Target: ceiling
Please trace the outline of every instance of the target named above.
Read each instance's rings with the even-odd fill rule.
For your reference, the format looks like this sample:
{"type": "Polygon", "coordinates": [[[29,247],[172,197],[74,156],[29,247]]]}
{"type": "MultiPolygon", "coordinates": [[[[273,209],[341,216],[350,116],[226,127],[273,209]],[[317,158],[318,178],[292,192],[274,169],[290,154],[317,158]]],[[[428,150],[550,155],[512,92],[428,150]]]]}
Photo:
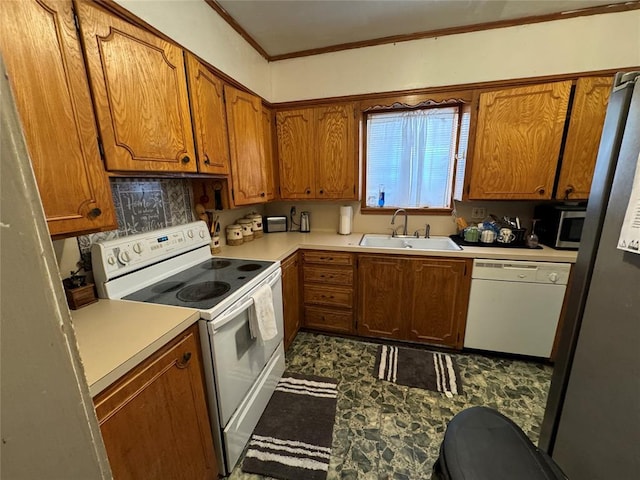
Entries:
{"type": "MultiPolygon", "coordinates": [[[[299,52],[338,46],[335,50],[354,47],[353,43],[419,33],[425,38],[425,33],[460,27],[476,26],[494,22],[514,21],[531,17],[543,16],[614,4],[628,4],[617,8],[640,8],[639,1],[619,0],[215,0],[206,0],[216,9],[216,4],[229,14],[227,20],[249,40],[267,59],[276,60],[282,57],[299,56],[299,52]]],[[[441,35],[447,32],[437,32],[441,35]]]]}

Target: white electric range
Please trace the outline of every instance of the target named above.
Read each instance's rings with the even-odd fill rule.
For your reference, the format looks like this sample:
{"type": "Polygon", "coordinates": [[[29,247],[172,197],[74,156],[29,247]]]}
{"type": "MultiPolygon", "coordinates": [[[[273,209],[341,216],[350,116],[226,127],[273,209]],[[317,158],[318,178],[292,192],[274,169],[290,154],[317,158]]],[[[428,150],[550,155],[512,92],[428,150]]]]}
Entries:
{"type": "Polygon", "coordinates": [[[225,475],[230,473],[246,445],[284,370],[283,325],[281,271],[279,262],[213,257],[210,252],[210,236],[204,221],[96,243],[92,247],[92,262],[95,282],[100,298],[119,299],[198,309],[201,319],[199,323],[210,417],[217,457],[225,475]],[[252,337],[249,328],[249,309],[253,306],[252,293],[265,284],[271,286],[278,333],[274,339],[264,342],[252,337]]]}

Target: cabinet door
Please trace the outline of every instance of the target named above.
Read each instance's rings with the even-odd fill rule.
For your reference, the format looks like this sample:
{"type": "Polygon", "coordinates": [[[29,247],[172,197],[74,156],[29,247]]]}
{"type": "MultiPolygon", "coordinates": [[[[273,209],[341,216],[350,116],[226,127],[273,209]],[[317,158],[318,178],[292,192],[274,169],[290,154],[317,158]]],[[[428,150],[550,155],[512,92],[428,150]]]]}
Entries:
{"type": "Polygon", "coordinates": [[[577,82],[571,112],[571,116],[562,161],[556,196],[556,198],[565,200],[584,200],[588,199],[605,117],[607,105],[613,82],[613,77],[598,77],[596,78],[580,78],[577,82]]]}
{"type": "Polygon", "coordinates": [[[405,300],[409,307],[409,311],[406,317],[406,330],[404,337],[408,340],[461,348],[463,343],[463,337],[468,301],[470,275],[471,267],[468,260],[421,258],[417,259],[408,259],[407,274],[411,280],[410,295],[406,295],[405,300]]]}
{"type": "Polygon", "coordinates": [[[197,327],[194,326],[94,399],[96,411],[114,479],[215,479],[218,474],[206,404],[197,327]]]}
{"type": "Polygon", "coordinates": [[[230,174],[227,125],[224,101],[223,82],[214,75],[191,54],[186,53],[188,72],[189,90],[198,159],[198,170],[203,173],[220,174],[230,174]]]}
{"type": "Polygon", "coordinates": [[[284,317],[284,345],[286,350],[292,343],[300,327],[301,321],[301,310],[300,267],[300,262],[297,252],[282,262],[282,281],[283,295],[284,317]]]}
{"type": "Polygon", "coordinates": [[[314,198],[315,193],[314,152],[313,137],[314,112],[312,108],[297,110],[276,112],[279,165],[280,195],[282,199],[307,199],[314,198]]]}
{"type": "Polygon", "coordinates": [[[551,199],[571,88],[571,82],[567,81],[487,92],[480,94],[475,144],[472,161],[470,187],[468,197],[472,199],[551,199]]]}
{"type": "Polygon", "coordinates": [[[235,205],[244,205],[266,202],[266,186],[265,159],[263,144],[264,140],[262,126],[262,106],[261,101],[258,97],[225,85],[226,110],[228,123],[230,151],[232,170],[233,196],[235,205]]]}
{"type": "Polygon", "coordinates": [[[71,1],[22,1],[18,2],[4,2],[0,11],[0,46],[23,127],[27,145],[51,235],[59,237],[76,235],[82,232],[116,229],[117,225],[109,182],[100,157],[97,141],[97,133],[80,44],[74,25],[71,1]],[[29,27],[29,35],[25,34],[24,27],[29,27]]]}
{"type": "Polygon", "coordinates": [[[273,111],[263,106],[262,111],[263,145],[264,145],[265,161],[266,187],[266,196],[268,201],[273,200],[277,197],[277,172],[276,157],[274,153],[274,145],[273,138],[274,134],[273,123],[273,111]]]}
{"type": "Polygon", "coordinates": [[[403,331],[401,327],[405,316],[403,305],[409,300],[407,291],[406,276],[404,272],[404,261],[400,258],[377,256],[360,255],[358,262],[359,306],[358,311],[357,334],[364,336],[394,338],[401,339],[403,331]]]}
{"type": "Polygon", "coordinates": [[[78,12],[98,122],[104,148],[107,169],[125,171],[155,171],[196,172],[196,164],[183,52],[180,48],[105,12],[99,8],[86,2],[78,2],[78,12]]]}
{"type": "Polygon", "coordinates": [[[327,198],[332,199],[354,199],[356,192],[356,173],[357,169],[355,119],[354,115],[355,111],[353,105],[342,105],[319,108],[315,109],[316,146],[315,151],[316,160],[315,167],[315,197],[319,199],[327,198]]]}

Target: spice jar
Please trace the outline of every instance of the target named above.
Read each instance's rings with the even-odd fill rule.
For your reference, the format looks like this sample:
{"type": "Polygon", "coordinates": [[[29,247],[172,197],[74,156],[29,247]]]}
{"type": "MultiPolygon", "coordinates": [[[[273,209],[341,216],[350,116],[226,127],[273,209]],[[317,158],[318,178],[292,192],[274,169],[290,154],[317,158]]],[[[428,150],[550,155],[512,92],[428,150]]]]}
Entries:
{"type": "Polygon", "coordinates": [[[231,224],[226,227],[226,235],[227,245],[235,246],[243,244],[242,226],[237,224],[231,224]]]}
{"type": "Polygon", "coordinates": [[[261,238],[263,235],[262,216],[259,214],[250,214],[245,217],[252,221],[252,230],[255,238],[261,238]]]}
{"type": "Polygon", "coordinates": [[[251,219],[244,218],[237,220],[236,224],[239,224],[242,228],[242,232],[243,240],[246,244],[246,242],[253,241],[254,237],[252,227],[253,223],[251,219]]]}

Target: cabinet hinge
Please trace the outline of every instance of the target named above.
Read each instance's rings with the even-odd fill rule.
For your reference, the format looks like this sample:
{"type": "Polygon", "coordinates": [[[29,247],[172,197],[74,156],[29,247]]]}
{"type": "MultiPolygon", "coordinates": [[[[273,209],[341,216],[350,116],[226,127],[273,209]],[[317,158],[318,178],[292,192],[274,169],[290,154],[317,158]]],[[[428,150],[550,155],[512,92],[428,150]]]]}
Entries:
{"type": "Polygon", "coordinates": [[[103,161],[105,160],[105,158],[104,147],[100,137],[97,137],[97,142],[100,156],[103,161]]]}

